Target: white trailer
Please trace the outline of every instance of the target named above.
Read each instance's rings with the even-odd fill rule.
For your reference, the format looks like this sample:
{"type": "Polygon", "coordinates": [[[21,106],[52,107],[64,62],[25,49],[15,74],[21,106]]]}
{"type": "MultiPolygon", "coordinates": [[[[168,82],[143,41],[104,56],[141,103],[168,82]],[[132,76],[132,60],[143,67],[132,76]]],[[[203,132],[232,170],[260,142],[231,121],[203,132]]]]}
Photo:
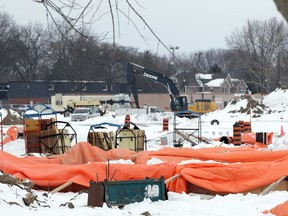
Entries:
{"type": "Polygon", "coordinates": [[[102,110],[108,110],[113,111],[119,108],[123,108],[130,107],[130,99],[129,95],[124,94],[112,95],[82,95],[62,94],[56,94],[53,96],[51,96],[51,106],[56,112],[65,114],[65,112],[68,113],[72,113],[74,109],[70,109],[71,105],[76,102],[80,104],[80,101],[94,101],[98,100],[99,102],[99,108],[102,110]]]}

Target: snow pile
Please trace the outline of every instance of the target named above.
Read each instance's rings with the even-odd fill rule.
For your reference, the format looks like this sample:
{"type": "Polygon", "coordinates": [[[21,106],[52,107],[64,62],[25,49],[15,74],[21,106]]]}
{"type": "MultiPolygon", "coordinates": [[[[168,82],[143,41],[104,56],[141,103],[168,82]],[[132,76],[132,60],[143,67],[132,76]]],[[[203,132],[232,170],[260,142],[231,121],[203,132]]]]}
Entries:
{"type": "Polygon", "coordinates": [[[287,113],[288,107],[288,90],[286,89],[277,89],[271,93],[263,98],[263,102],[266,106],[267,107],[266,109],[268,114],[272,114],[283,113],[281,114],[287,113]]]}
{"type": "Polygon", "coordinates": [[[259,102],[255,100],[249,95],[245,95],[233,100],[224,108],[225,112],[227,110],[229,110],[229,113],[243,113],[250,114],[251,111],[254,115],[253,117],[256,117],[262,114],[265,108],[266,107],[262,104],[259,104],[259,102]]]}

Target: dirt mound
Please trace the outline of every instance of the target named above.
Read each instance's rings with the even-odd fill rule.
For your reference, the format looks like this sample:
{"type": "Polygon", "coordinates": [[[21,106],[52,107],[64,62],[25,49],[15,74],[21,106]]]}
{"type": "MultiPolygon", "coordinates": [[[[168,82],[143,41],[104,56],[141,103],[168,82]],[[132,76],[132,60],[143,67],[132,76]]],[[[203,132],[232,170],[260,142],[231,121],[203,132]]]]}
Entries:
{"type": "Polygon", "coordinates": [[[7,110],[7,114],[2,121],[2,124],[5,125],[21,125],[23,124],[23,120],[22,117],[21,117],[17,114],[18,115],[13,115],[9,109],[7,110]]]}
{"type": "Polygon", "coordinates": [[[244,113],[249,114],[251,109],[255,116],[256,114],[260,115],[263,114],[265,107],[265,105],[263,104],[261,104],[257,101],[253,99],[250,95],[244,95],[239,98],[235,99],[232,100],[230,104],[233,105],[238,103],[239,102],[243,100],[247,100],[247,104],[244,108],[242,105],[239,109],[235,110],[231,110],[230,113],[244,113]]]}

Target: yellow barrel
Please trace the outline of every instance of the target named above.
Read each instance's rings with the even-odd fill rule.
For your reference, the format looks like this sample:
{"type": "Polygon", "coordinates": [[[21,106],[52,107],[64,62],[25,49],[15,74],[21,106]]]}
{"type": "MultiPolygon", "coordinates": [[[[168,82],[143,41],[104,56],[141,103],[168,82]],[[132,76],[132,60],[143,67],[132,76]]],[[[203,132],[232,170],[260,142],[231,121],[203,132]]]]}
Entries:
{"type": "Polygon", "coordinates": [[[236,145],[240,145],[242,144],[241,133],[241,127],[239,123],[237,121],[233,126],[233,144],[236,145]]]}
{"type": "Polygon", "coordinates": [[[169,119],[167,118],[163,118],[163,131],[168,131],[169,129],[169,119]]]}

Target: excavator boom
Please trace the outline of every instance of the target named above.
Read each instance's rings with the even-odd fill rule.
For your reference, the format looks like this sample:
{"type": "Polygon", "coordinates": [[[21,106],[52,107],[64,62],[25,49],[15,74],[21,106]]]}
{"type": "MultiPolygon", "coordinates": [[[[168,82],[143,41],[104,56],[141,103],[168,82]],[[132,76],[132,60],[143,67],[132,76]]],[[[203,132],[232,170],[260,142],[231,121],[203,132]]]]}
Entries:
{"type": "Polygon", "coordinates": [[[188,105],[186,96],[179,96],[179,92],[175,83],[171,79],[164,75],[146,68],[137,64],[130,62],[128,62],[126,70],[127,74],[127,80],[129,85],[129,89],[131,89],[135,102],[136,106],[139,107],[139,101],[136,75],[139,75],[143,77],[159,83],[165,86],[167,89],[169,93],[170,97],[170,106],[172,111],[180,111],[187,110],[188,105]]]}

